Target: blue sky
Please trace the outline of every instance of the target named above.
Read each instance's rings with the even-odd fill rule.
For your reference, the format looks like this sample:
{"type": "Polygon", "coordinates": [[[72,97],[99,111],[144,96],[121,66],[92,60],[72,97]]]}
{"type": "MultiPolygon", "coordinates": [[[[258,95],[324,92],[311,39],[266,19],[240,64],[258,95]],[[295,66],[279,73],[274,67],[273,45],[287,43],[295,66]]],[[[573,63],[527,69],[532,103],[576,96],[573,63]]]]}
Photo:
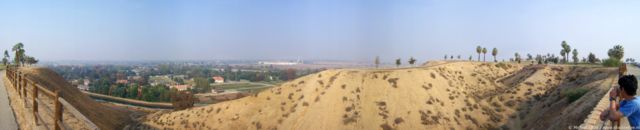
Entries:
{"type": "Polygon", "coordinates": [[[479,45],[499,49],[499,59],[509,59],[516,52],[523,54],[552,53],[559,54],[561,41],[565,40],[584,57],[591,51],[599,57],[606,57],[606,50],[616,44],[624,45],[627,57],[638,58],[640,45],[640,1],[626,0],[611,1],[593,0],[568,0],[564,1],[548,0],[531,1],[495,0],[484,1],[472,0],[457,1],[443,0],[298,0],[211,0],[207,1],[191,0],[184,1],[146,0],[105,0],[9,1],[1,0],[0,5],[0,49],[8,49],[17,42],[23,42],[29,54],[46,61],[67,60],[202,60],[225,59],[286,59],[371,60],[378,55],[386,62],[399,57],[404,59],[413,56],[421,60],[440,59],[446,54],[462,55],[465,59],[471,55],[476,56],[475,47],[479,45]]]}

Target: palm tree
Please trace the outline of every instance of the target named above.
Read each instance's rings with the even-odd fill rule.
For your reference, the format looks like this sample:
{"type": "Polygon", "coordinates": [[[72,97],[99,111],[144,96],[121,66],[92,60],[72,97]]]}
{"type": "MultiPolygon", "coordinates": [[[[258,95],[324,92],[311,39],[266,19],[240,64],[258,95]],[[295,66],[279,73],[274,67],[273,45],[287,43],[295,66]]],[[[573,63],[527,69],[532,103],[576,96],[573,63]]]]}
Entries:
{"type": "Polygon", "coordinates": [[[494,47],[492,51],[492,55],[494,58],[494,62],[497,62],[496,55],[497,57],[498,52],[497,48],[494,47]]]}
{"type": "Polygon", "coordinates": [[[573,53],[572,51],[573,57],[572,56],[574,63],[578,63],[579,62],[578,53],[577,49],[573,49],[573,53]]]}
{"type": "Polygon", "coordinates": [[[482,51],[482,47],[481,46],[477,46],[476,51],[478,54],[478,61],[480,61],[480,55],[482,51]]]}
{"type": "Polygon", "coordinates": [[[568,61],[568,57],[571,52],[572,51],[570,46],[565,42],[567,41],[562,41],[561,45],[563,49],[562,51],[564,51],[564,55],[563,56],[565,63],[568,61]]]}
{"type": "Polygon", "coordinates": [[[7,50],[5,50],[4,53],[4,57],[7,57],[5,58],[10,59],[10,56],[7,50]]]}
{"type": "Polygon", "coordinates": [[[14,51],[15,52],[14,63],[16,63],[16,65],[21,65],[19,64],[23,63],[24,59],[24,54],[25,52],[23,48],[24,48],[24,47],[23,43],[17,43],[17,44],[13,46],[12,51],[14,51]]]}
{"type": "Polygon", "coordinates": [[[485,48],[482,49],[483,57],[483,62],[486,62],[486,57],[487,49],[485,48]]]}
{"type": "Polygon", "coordinates": [[[413,66],[416,61],[417,60],[413,57],[411,57],[408,62],[409,62],[409,64],[413,66]]]}
{"type": "Polygon", "coordinates": [[[397,59],[396,60],[396,65],[398,68],[401,64],[401,59],[399,58],[397,59]]]}
{"type": "Polygon", "coordinates": [[[519,54],[519,53],[516,52],[514,55],[515,57],[515,61],[519,63],[521,62],[521,58],[519,54]]]}
{"type": "Polygon", "coordinates": [[[596,57],[593,53],[589,53],[588,58],[588,62],[594,64],[592,63],[596,63],[597,62],[597,58],[596,57]]]}
{"type": "Polygon", "coordinates": [[[563,62],[565,59],[565,55],[567,55],[565,51],[566,50],[561,50],[560,53],[562,57],[563,55],[563,62]]]}
{"type": "Polygon", "coordinates": [[[377,69],[379,67],[380,61],[379,56],[376,56],[374,63],[377,69]]]}
{"type": "Polygon", "coordinates": [[[4,56],[2,60],[4,66],[5,64],[5,67],[8,63],[9,55],[7,50],[4,51],[4,56]]]}

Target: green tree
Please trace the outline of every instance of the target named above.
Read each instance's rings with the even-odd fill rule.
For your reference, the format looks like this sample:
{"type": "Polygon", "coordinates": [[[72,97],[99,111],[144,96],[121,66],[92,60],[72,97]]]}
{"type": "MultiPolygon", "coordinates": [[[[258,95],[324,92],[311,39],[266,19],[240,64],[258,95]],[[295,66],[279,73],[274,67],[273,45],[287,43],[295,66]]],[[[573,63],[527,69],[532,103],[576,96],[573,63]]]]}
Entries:
{"type": "Polygon", "coordinates": [[[561,53],[563,56],[565,64],[568,60],[569,55],[571,52],[572,51],[570,46],[565,42],[567,41],[562,41],[561,46],[563,49],[562,48],[563,53],[561,53]]]}
{"type": "Polygon", "coordinates": [[[410,65],[412,65],[413,66],[416,61],[417,60],[413,57],[411,57],[408,61],[410,65]]]}
{"type": "Polygon", "coordinates": [[[563,49],[562,51],[561,49],[560,54],[561,55],[563,59],[562,59],[564,62],[566,53],[563,49]]]}
{"type": "Polygon", "coordinates": [[[24,48],[24,44],[22,43],[18,43],[13,46],[12,51],[16,52],[15,53],[14,62],[16,65],[19,65],[23,64],[24,59],[24,55],[25,51],[24,48]]]}
{"type": "Polygon", "coordinates": [[[8,60],[10,59],[9,54],[7,50],[4,51],[4,56],[2,60],[4,66],[5,65],[6,66],[7,65],[9,61],[8,60]]]}
{"type": "Polygon", "coordinates": [[[516,62],[521,63],[521,59],[520,54],[516,52],[514,55],[516,57],[514,58],[516,62]]]}
{"type": "Polygon", "coordinates": [[[197,92],[206,92],[211,90],[210,84],[208,79],[200,77],[196,77],[194,78],[193,79],[195,84],[194,88],[195,87],[194,91],[197,92]]]}
{"type": "Polygon", "coordinates": [[[445,55],[444,58],[444,60],[447,60],[448,56],[449,55],[445,55]]]}
{"type": "Polygon", "coordinates": [[[480,61],[480,55],[482,52],[482,47],[481,46],[477,46],[476,51],[478,54],[478,61],[480,61]]]}
{"type": "Polygon", "coordinates": [[[617,45],[612,48],[608,50],[608,52],[609,58],[603,61],[602,65],[609,67],[618,67],[622,62],[621,60],[624,56],[624,49],[621,45],[617,45]]]}
{"type": "Polygon", "coordinates": [[[579,62],[578,53],[577,49],[573,49],[572,54],[573,54],[572,58],[575,64],[576,63],[577,64],[579,62]]]}
{"type": "Polygon", "coordinates": [[[26,56],[25,54],[24,62],[25,64],[34,65],[32,64],[37,64],[39,61],[33,57],[31,56],[26,56]]]}
{"type": "Polygon", "coordinates": [[[492,55],[494,58],[494,62],[498,62],[497,61],[496,57],[498,53],[498,49],[494,47],[492,51],[492,55]]]}
{"type": "Polygon", "coordinates": [[[486,62],[486,57],[487,49],[485,48],[482,49],[483,57],[483,62],[486,62]]]}
{"type": "Polygon", "coordinates": [[[396,60],[396,65],[398,68],[401,64],[401,59],[399,58],[397,59],[396,60]]]}
{"type": "Polygon", "coordinates": [[[608,55],[609,57],[617,60],[621,60],[624,56],[624,50],[623,46],[619,45],[615,45],[614,47],[608,50],[608,55]]]}
{"type": "Polygon", "coordinates": [[[127,89],[127,97],[125,98],[136,99],[137,99],[138,95],[138,86],[134,84],[130,85],[127,89]]]}

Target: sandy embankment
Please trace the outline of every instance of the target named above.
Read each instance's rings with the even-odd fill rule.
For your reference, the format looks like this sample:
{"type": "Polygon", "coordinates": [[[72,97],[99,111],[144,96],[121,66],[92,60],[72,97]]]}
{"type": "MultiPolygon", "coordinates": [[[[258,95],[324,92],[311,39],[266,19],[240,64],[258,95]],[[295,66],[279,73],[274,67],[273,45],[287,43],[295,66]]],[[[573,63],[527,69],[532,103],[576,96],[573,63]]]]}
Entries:
{"type": "Polygon", "coordinates": [[[141,129],[145,128],[194,129],[382,129],[485,129],[500,128],[523,129],[563,129],[571,125],[579,125],[608,88],[602,82],[613,77],[616,69],[595,67],[516,64],[503,64],[472,62],[444,62],[420,67],[389,69],[351,69],[329,70],[306,76],[286,83],[254,95],[237,100],[179,111],[162,111],[142,117],[139,124],[134,124],[131,128],[141,129]],[[585,96],[571,103],[563,93],[577,88],[584,88],[589,90],[585,96]]]}

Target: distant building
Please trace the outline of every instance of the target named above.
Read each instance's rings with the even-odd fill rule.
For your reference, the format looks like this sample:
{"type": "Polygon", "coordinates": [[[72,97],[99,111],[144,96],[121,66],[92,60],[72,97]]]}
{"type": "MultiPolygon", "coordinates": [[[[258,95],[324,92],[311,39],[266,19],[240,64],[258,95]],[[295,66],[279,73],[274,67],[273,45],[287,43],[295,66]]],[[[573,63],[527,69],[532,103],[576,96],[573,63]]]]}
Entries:
{"type": "Polygon", "coordinates": [[[211,93],[223,93],[224,91],[224,89],[218,88],[213,88],[215,89],[211,89],[211,93]]]}
{"type": "Polygon", "coordinates": [[[173,85],[169,87],[171,88],[175,88],[179,91],[184,91],[192,88],[192,86],[188,85],[173,85]]]}
{"type": "Polygon", "coordinates": [[[294,65],[303,64],[303,61],[299,60],[295,61],[262,61],[258,62],[258,64],[265,65],[294,65]]]}
{"type": "Polygon", "coordinates": [[[220,76],[215,76],[211,78],[214,80],[214,83],[224,83],[224,78],[220,76]]]}
{"type": "Polygon", "coordinates": [[[87,85],[78,85],[77,88],[82,91],[89,91],[89,86],[87,85]]]}
{"type": "Polygon", "coordinates": [[[119,84],[127,84],[128,82],[128,80],[122,79],[121,80],[117,80],[116,83],[119,84]]]}
{"type": "Polygon", "coordinates": [[[89,91],[89,87],[90,81],[89,79],[84,79],[83,82],[83,84],[77,85],[77,88],[80,90],[85,91],[89,91]]]}

